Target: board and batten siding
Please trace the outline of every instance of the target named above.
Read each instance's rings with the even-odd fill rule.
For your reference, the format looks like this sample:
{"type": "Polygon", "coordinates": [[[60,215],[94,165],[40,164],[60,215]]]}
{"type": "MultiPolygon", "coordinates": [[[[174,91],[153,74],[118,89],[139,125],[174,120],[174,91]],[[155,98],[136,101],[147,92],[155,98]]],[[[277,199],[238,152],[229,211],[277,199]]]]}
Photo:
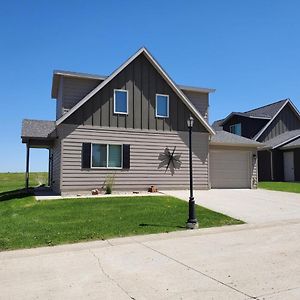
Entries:
{"type": "Polygon", "coordinates": [[[272,122],[268,127],[258,139],[259,142],[264,142],[269,140],[285,132],[293,130],[300,129],[300,120],[295,113],[291,107],[288,103],[282,110],[275,118],[272,122]]]}
{"type": "MultiPolygon", "coordinates": [[[[141,190],[145,191],[152,185],[157,186],[159,190],[168,189],[189,189],[188,139],[188,132],[165,132],[133,130],[126,130],[106,128],[99,128],[91,126],[82,126],[76,127],[68,125],[63,125],[65,134],[62,140],[61,185],[61,193],[71,193],[75,191],[91,191],[92,189],[104,187],[104,183],[107,175],[114,175],[115,179],[114,190],[129,191],[141,190]],[[81,161],[82,157],[82,143],[125,144],[130,144],[130,169],[115,170],[113,169],[82,169],[81,161]],[[157,169],[160,162],[158,158],[159,154],[164,152],[165,147],[169,147],[171,152],[176,145],[176,154],[181,153],[182,167],[172,176],[169,170],[165,173],[165,168],[157,169]]],[[[208,140],[209,136],[207,133],[193,132],[193,155],[194,189],[209,189],[208,174],[208,140]]]]}
{"type": "MultiPolygon", "coordinates": [[[[186,121],[191,114],[191,112],[169,85],[148,60],[144,55],[140,55],[120,72],[120,73],[64,121],[65,124],[86,125],[121,128],[127,128],[151,130],[166,131],[187,131],[187,126],[186,121]],[[114,89],[124,89],[128,91],[128,114],[114,114],[113,104],[114,100],[114,89]],[[155,116],[156,94],[165,94],[169,95],[169,118],[159,118],[155,116]]],[[[193,130],[199,132],[207,132],[203,125],[195,118],[195,122],[193,130]]]]}
{"type": "Polygon", "coordinates": [[[53,158],[52,165],[53,170],[52,173],[52,179],[51,186],[54,192],[60,193],[60,185],[61,175],[60,177],[61,171],[61,141],[58,139],[57,139],[54,144],[53,148],[52,149],[52,160],[53,158]]]}

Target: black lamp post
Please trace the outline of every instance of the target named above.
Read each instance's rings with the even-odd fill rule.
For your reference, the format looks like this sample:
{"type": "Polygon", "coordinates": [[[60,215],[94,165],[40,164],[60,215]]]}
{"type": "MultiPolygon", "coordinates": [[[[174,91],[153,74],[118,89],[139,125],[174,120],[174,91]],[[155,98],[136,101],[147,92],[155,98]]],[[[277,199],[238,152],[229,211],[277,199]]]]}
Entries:
{"type": "Polygon", "coordinates": [[[192,160],[192,130],[194,122],[194,120],[192,116],[191,115],[187,121],[187,125],[189,130],[189,161],[190,181],[190,188],[189,207],[189,217],[186,223],[186,228],[190,229],[194,229],[198,228],[198,222],[196,217],[195,208],[195,201],[193,195],[193,179],[192,160]]]}

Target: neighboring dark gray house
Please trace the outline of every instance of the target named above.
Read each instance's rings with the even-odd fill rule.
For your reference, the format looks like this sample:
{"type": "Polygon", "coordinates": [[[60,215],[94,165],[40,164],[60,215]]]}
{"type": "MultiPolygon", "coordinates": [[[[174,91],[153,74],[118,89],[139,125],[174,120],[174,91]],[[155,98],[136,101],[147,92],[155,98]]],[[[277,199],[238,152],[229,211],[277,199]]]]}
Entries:
{"type": "Polygon", "coordinates": [[[229,134],[216,134],[208,123],[209,94],[215,90],[210,89],[178,85],[172,80],[146,49],[142,48],[109,76],[102,76],[62,71],[54,71],[52,89],[52,98],[56,99],[56,121],[23,120],[22,129],[22,140],[27,146],[27,166],[29,158],[29,149],[36,147],[49,149],[49,183],[54,191],[65,194],[69,193],[86,192],[103,186],[108,175],[115,176],[115,190],[145,190],[153,184],[160,189],[185,189],[189,187],[188,140],[187,120],[191,114],[195,121],[193,129],[193,152],[194,184],[196,189],[223,188],[255,188],[257,181],[257,148],[260,144],[251,140],[229,134]],[[175,146],[175,155],[181,155],[181,167],[173,173],[160,167],[160,154],[164,152],[167,146],[172,152],[175,146]]]}
{"type": "Polygon", "coordinates": [[[212,126],[216,131],[223,130],[229,132],[263,143],[263,147],[259,149],[258,155],[259,161],[259,181],[300,181],[300,113],[290,99],[285,99],[280,101],[245,112],[233,112],[224,119],[214,122],[212,126]]]}

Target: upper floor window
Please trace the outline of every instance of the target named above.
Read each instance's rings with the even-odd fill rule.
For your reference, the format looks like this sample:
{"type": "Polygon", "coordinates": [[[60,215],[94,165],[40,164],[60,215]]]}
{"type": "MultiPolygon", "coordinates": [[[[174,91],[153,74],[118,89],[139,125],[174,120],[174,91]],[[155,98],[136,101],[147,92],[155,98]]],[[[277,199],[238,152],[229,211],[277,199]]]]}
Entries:
{"type": "Polygon", "coordinates": [[[114,92],[114,113],[117,114],[128,114],[128,91],[126,90],[119,90],[115,89],[114,92]]]}
{"type": "Polygon", "coordinates": [[[167,118],[169,117],[169,96],[167,95],[160,94],[156,94],[156,117],[167,118]]]}
{"type": "Polygon", "coordinates": [[[237,124],[230,125],[230,133],[231,133],[241,136],[241,123],[237,123],[237,124]]]}

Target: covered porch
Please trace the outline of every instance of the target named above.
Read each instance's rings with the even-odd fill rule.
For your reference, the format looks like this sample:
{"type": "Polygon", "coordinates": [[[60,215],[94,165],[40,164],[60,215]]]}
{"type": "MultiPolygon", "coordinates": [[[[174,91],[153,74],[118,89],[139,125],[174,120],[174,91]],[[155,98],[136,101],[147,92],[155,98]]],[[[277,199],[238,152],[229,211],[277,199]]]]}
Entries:
{"type": "Polygon", "coordinates": [[[30,162],[30,149],[34,148],[41,149],[46,149],[49,151],[48,158],[48,185],[50,188],[52,184],[53,172],[53,155],[52,151],[55,139],[56,139],[55,126],[55,121],[34,120],[30,120],[26,119],[22,123],[22,133],[21,135],[22,143],[26,144],[26,154],[25,177],[25,188],[28,189],[29,187],[30,162]]]}

